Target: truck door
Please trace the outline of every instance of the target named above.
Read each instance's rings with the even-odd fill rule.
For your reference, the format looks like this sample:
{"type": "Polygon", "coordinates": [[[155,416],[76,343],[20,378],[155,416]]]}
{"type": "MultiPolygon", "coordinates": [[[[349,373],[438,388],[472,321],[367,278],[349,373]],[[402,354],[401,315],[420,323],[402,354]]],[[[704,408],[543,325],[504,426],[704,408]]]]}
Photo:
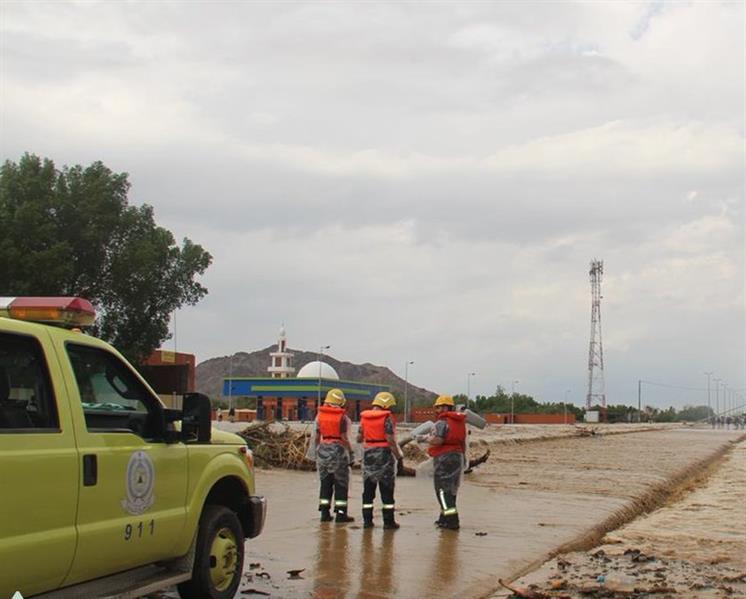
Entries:
{"type": "Polygon", "coordinates": [[[45,360],[45,355],[54,355],[48,335],[44,332],[37,337],[23,332],[9,321],[0,334],[0,597],[10,597],[18,590],[25,596],[56,588],[61,584],[72,563],[77,535],[75,524],[78,487],[78,462],[71,416],[58,363],[45,360]]]}
{"type": "Polygon", "coordinates": [[[163,407],[147,386],[119,356],[102,347],[69,342],[63,348],[71,367],[68,374],[72,397],[79,398],[76,425],[80,463],[79,505],[77,523],[79,539],[72,570],[65,584],[70,584],[175,556],[173,552],[185,525],[188,450],[184,444],[164,442],[163,407]]]}

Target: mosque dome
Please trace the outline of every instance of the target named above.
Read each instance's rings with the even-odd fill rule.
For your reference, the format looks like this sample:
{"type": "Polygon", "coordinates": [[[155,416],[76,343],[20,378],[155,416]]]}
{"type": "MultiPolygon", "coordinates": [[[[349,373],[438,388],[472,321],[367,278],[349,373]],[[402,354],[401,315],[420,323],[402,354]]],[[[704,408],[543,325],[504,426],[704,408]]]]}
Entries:
{"type": "Polygon", "coordinates": [[[339,376],[333,367],[322,361],[313,361],[306,364],[298,371],[296,376],[299,378],[319,378],[339,380],[339,376]]]}

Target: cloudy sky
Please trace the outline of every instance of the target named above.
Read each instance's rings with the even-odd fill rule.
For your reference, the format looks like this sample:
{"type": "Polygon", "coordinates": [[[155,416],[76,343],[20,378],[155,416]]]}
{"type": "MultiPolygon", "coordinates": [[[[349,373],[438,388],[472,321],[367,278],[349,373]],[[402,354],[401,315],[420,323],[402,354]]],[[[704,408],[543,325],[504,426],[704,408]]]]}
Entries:
{"type": "MultiPolygon", "coordinates": [[[[732,388],[746,388],[745,101],[746,20],[743,2],[500,2],[490,3],[8,2],[1,3],[0,141],[1,159],[17,160],[26,150],[53,159],[58,166],[102,160],[114,171],[130,173],[132,202],[153,204],[159,224],[206,247],[215,259],[204,280],[211,294],[200,304],[176,314],[177,348],[203,359],[269,346],[284,321],[291,347],[313,350],[328,343],[336,359],[383,364],[402,375],[407,359],[411,382],[441,392],[466,392],[469,371],[472,393],[490,394],[499,383],[555,402],[566,395],[580,405],[586,393],[590,311],[589,260],[604,259],[602,313],[608,402],[636,404],[638,378],[697,390],[706,387],[705,371],[713,371],[732,388]]],[[[702,402],[705,392],[644,385],[643,402],[662,405],[702,402]]]]}

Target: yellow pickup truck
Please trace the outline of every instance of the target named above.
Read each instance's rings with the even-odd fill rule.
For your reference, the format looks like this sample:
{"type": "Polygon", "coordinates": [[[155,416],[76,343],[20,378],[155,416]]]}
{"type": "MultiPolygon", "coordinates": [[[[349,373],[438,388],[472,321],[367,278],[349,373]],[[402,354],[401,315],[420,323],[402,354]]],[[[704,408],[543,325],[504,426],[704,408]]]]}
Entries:
{"type": "Polygon", "coordinates": [[[261,534],[266,514],[266,499],[255,495],[252,453],[239,436],[211,429],[209,398],[200,394],[186,395],[182,410],[166,409],[146,382],[112,346],[80,331],[96,318],[92,304],[81,298],[0,298],[0,599],[37,596],[58,599],[73,597],[134,597],[175,586],[183,598],[232,599],[240,583],[244,557],[244,540],[261,534]]]}

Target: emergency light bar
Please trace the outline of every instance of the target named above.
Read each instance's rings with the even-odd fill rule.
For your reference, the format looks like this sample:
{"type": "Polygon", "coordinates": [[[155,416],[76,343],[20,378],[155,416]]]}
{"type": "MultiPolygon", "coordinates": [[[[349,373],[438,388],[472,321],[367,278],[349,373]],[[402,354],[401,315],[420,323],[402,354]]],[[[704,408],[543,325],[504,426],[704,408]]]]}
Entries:
{"type": "Polygon", "coordinates": [[[14,319],[70,327],[90,326],[95,321],[96,313],[91,303],[86,299],[75,297],[0,297],[0,317],[6,317],[14,319]]]}

